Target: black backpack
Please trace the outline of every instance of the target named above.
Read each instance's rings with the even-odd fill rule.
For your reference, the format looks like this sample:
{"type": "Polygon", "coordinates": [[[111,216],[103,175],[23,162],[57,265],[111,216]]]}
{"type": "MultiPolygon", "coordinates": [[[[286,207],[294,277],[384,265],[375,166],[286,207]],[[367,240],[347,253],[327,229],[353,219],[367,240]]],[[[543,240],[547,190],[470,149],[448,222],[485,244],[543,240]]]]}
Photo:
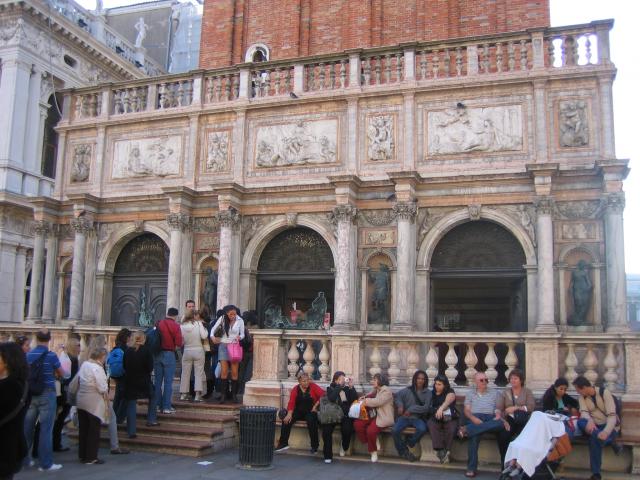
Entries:
{"type": "Polygon", "coordinates": [[[46,349],[37,359],[30,364],[28,380],[29,394],[33,396],[41,395],[44,391],[46,386],[44,371],[44,363],[46,355],[50,352],[46,349]]]}

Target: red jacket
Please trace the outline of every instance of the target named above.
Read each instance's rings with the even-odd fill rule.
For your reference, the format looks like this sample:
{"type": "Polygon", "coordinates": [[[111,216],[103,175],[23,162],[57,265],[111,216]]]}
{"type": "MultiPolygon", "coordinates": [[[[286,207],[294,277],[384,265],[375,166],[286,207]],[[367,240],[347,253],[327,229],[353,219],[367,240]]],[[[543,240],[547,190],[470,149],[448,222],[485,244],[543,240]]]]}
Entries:
{"type": "MultiPolygon", "coordinates": [[[[322,396],[326,395],[326,391],[316,384],[312,382],[309,383],[309,388],[312,399],[313,398],[314,402],[318,402],[322,396]]],[[[297,397],[299,389],[297,385],[291,390],[290,397],[287,408],[288,411],[293,411],[295,407],[297,397]]]]}
{"type": "Polygon", "coordinates": [[[175,349],[183,346],[183,340],[180,327],[176,321],[171,318],[165,318],[159,322],[158,326],[161,336],[161,349],[168,351],[175,351],[175,349]]]}

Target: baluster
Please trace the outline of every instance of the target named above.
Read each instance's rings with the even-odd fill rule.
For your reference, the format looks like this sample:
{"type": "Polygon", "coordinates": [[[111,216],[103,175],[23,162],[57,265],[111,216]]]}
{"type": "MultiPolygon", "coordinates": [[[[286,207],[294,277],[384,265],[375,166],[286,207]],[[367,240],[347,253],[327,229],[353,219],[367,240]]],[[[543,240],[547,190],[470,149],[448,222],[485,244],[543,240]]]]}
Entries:
{"type": "Polygon", "coordinates": [[[515,343],[511,342],[507,344],[508,346],[508,351],[505,357],[505,363],[507,367],[505,375],[508,381],[510,372],[518,366],[518,358],[515,352],[515,343]]]}
{"type": "Polygon", "coordinates": [[[439,67],[440,59],[439,50],[437,49],[433,51],[432,62],[433,79],[434,78],[438,78],[439,72],[439,67]]]}
{"type": "Polygon", "coordinates": [[[192,88],[192,84],[190,80],[185,80],[184,83],[184,105],[182,106],[190,106],[193,100],[192,95],[193,91],[192,88]]]}
{"type": "Polygon", "coordinates": [[[578,43],[576,38],[572,36],[569,44],[570,50],[570,57],[571,65],[577,65],[578,63],[578,43]]]}
{"type": "Polygon", "coordinates": [[[316,89],[315,86],[315,65],[311,64],[308,67],[308,87],[310,91],[314,91],[316,89]]]}
{"type": "Polygon", "coordinates": [[[495,368],[498,363],[498,358],[496,354],[494,348],[496,343],[488,343],[488,351],[485,358],[485,362],[487,369],[485,373],[489,381],[489,385],[495,385],[495,381],[498,375],[498,373],[495,368]]]}
{"type": "Polygon", "coordinates": [[[285,74],[285,79],[284,77],[285,83],[285,93],[287,93],[291,91],[291,69],[287,68],[285,74]]]}
{"type": "Polygon", "coordinates": [[[450,77],[451,73],[451,56],[449,48],[445,48],[444,52],[444,56],[443,73],[445,77],[450,77]]]}
{"type": "Polygon", "coordinates": [[[419,359],[420,359],[418,352],[418,346],[414,343],[409,344],[409,349],[407,357],[407,367],[406,371],[407,377],[411,378],[414,373],[418,368],[419,359]]]}
{"type": "Polygon", "coordinates": [[[299,370],[298,360],[300,355],[296,345],[296,340],[291,340],[291,346],[289,350],[287,355],[288,363],[287,370],[289,374],[289,379],[295,379],[297,374],[299,370]]]}
{"type": "Polygon", "coordinates": [[[490,54],[489,45],[490,44],[486,43],[481,47],[482,52],[481,53],[481,63],[484,73],[490,73],[490,54]]]}
{"type": "Polygon", "coordinates": [[[427,367],[426,371],[431,385],[433,385],[434,379],[437,375],[439,373],[438,370],[439,359],[437,349],[436,351],[435,343],[430,342],[428,345],[428,351],[425,359],[426,361],[427,367]]]}
{"type": "Polygon", "coordinates": [[[177,106],[178,105],[177,100],[176,82],[172,84],[168,84],[167,86],[168,102],[168,108],[173,108],[177,106]]]}
{"type": "Polygon", "coordinates": [[[371,83],[371,58],[367,57],[364,61],[364,86],[369,86],[371,83]]]}
{"type": "Polygon", "coordinates": [[[586,63],[587,65],[591,64],[592,55],[590,35],[586,35],[585,48],[585,53],[586,63]]]}
{"type": "Polygon", "coordinates": [[[312,340],[305,340],[306,345],[305,350],[303,354],[303,360],[305,361],[305,365],[303,367],[303,371],[312,377],[313,373],[315,369],[314,361],[316,356],[313,349],[312,340]]]}
{"type": "Polygon", "coordinates": [[[75,118],[82,118],[82,97],[80,96],[76,96],[75,99],[75,118]]]}
{"type": "Polygon", "coordinates": [[[131,110],[134,114],[140,112],[139,103],[139,98],[138,89],[137,87],[133,87],[130,91],[130,100],[131,110]]]}
{"type": "Polygon", "coordinates": [[[97,99],[96,95],[91,94],[93,95],[89,95],[89,113],[91,117],[93,117],[97,116],[97,99]]]}
{"type": "Polygon", "coordinates": [[[114,94],[114,114],[118,114],[122,113],[122,103],[121,92],[117,90],[116,90],[114,94]]]}
{"type": "Polygon", "coordinates": [[[377,85],[381,84],[381,56],[376,56],[374,57],[375,61],[375,84],[377,85]]]}
{"type": "Polygon", "coordinates": [[[565,360],[565,368],[566,366],[565,376],[571,386],[572,383],[578,375],[575,368],[578,364],[578,360],[575,351],[573,343],[569,343],[566,348],[568,348],[567,353],[565,360]]]}
{"type": "Polygon", "coordinates": [[[213,77],[209,77],[206,81],[206,103],[212,103],[212,101],[214,97],[214,79],[213,77]]]}
{"type": "Polygon", "coordinates": [[[547,49],[549,60],[548,59],[550,68],[551,67],[555,66],[555,58],[556,60],[555,53],[556,49],[552,38],[548,40],[547,49]]]}
{"type": "Polygon", "coordinates": [[[445,374],[448,378],[449,382],[452,386],[456,384],[455,380],[457,376],[458,372],[456,365],[458,361],[458,357],[454,349],[456,343],[450,342],[447,343],[448,347],[447,353],[445,357],[445,362],[447,365],[447,369],[445,370],[445,374]]]}
{"type": "Polygon", "coordinates": [[[593,344],[587,344],[587,352],[584,358],[583,363],[585,370],[584,376],[593,384],[595,384],[598,378],[598,374],[596,370],[598,365],[598,360],[593,348],[593,344]]]}
{"type": "Polygon", "coordinates": [[[321,363],[319,367],[319,372],[321,376],[321,381],[329,381],[329,375],[330,371],[329,360],[330,356],[328,347],[327,346],[327,340],[322,340],[322,348],[319,355],[319,359],[321,363]]]}
{"type": "Polygon", "coordinates": [[[264,75],[263,80],[264,78],[264,96],[270,96],[271,76],[271,70],[266,70],[268,71],[265,71],[263,75],[264,75]]]}
{"type": "Polygon", "coordinates": [[[502,42],[500,42],[496,44],[496,67],[498,73],[502,72],[503,66],[503,46],[502,42]]]}
{"type": "Polygon", "coordinates": [[[603,376],[606,383],[607,388],[613,391],[617,386],[617,382],[618,378],[617,369],[618,365],[616,357],[614,353],[614,344],[610,342],[607,346],[607,353],[604,360],[604,367],[607,369],[603,376]]]}
{"type": "Polygon", "coordinates": [[[387,53],[384,57],[384,64],[385,83],[389,84],[390,82],[391,84],[391,55],[387,53]]]}
{"type": "Polygon", "coordinates": [[[329,68],[329,88],[333,90],[334,89],[336,88],[336,81],[335,62],[331,62],[328,64],[329,68]]]}
{"type": "Polygon", "coordinates": [[[130,98],[129,91],[130,90],[127,89],[123,90],[123,105],[124,113],[130,113],[131,111],[131,103],[130,98]]]}
{"type": "Polygon", "coordinates": [[[100,115],[102,111],[102,95],[100,94],[96,94],[96,100],[97,98],[96,107],[96,115],[100,115]]]}
{"type": "MultiPolygon", "coordinates": [[[[215,91],[214,96],[215,102],[219,102],[221,101],[222,89],[223,77],[220,76],[215,78],[215,91]]],[[[213,83],[213,78],[212,81],[213,83]]]]}
{"type": "Polygon", "coordinates": [[[403,58],[403,54],[399,52],[395,54],[396,62],[396,82],[401,82],[403,77],[402,72],[403,74],[403,64],[402,66],[403,58]]]}
{"type": "Polygon", "coordinates": [[[568,58],[567,45],[568,40],[569,42],[569,37],[561,37],[561,56],[562,66],[570,65],[568,58]]]}
{"type": "Polygon", "coordinates": [[[231,100],[237,99],[239,96],[239,87],[240,89],[239,75],[233,75],[231,76],[232,82],[232,96],[231,100]]]}
{"type": "Polygon", "coordinates": [[[281,71],[280,67],[276,67],[274,75],[274,95],[280,95],[281,93],[281,71]]]}
{"type": "Polygon", "coordinates": [[[477,372],[476,367],[478,360],[474,350],[475,343],[469,343],[468,348],[464,360],[466,367],[465,372],[465,376],[467,380],[467,385],[473,385],[474,378],[477,372]]]}
{"type": "Polygon", "coordinates": [[[391,385],[395,385],[399,384],[400,367],[399,369],[400,358],[398,350],[398,344],[393,342],[388,356],[389,367],[388,370],[389,381],[391,385]]]}
{"type": "Polygon", "coordinates": [[[319,73],[318,77],[319,85],[319,89],[323,91],[326,87],[326,78],[325,63],[321,62],[318,65],[319,73]]]}
{"type": "Polygon", "coordinates": [[[461,76],[462,74],[463,62],[463,57],[461,47],[457,47],[456,50],[456,72],[457,76],[461,76]]]}
{"type": "Polygon", "coordinates": [[[371,366],[369,369],[369,372],[372,378],[376,374],[381,373],[380,365],[382,360],[381,354],[377,343],[372,343],[372,351],[369,359],[371,366]]]}
{"type": "Polygon", "coordinates": [[[515,67],[515,49],[514,42],[509,40],[508,45],[508,67],[509,71],[514,71],[515,67]]]}
{"type": "Polygon", "coordinates": [[[231,96],[231,77],[232,76],[228,75],[224,77],[224,81],[225,85],[224,90],[225,93],[224,98],[226,101],[230,101],[232,99],[231,96]]]}
{"type": "Polygon", "coordinates": [[[344,59],[340,61],[340,88],[346,88],[347,86],[347,71],[346,64],[347,66],[347,61],[348,60],[344,59]]]}
{"type": "MultiPolygon", "coordinates": [[[[175,99],[175,105],[173,105],[177,107],[179,106],[181,107],[186,105],[187,104],[186,100],[185,93],[184,83],[180,81],[181,82],[177,82],[177,95],[175,99]]],[[[174,86],[174,90],[175,92],[175,88],[174,86]]]]}
{"type": "Polygon", "coordinates": [[[520,69],[523,71],[527,70],[528,60],[528,51],[527,44],[525,39],[520,40],[520,69]]]}
{"type": "Polygon", "coordinates": [[[427,78],[427,53],[426,51],[422,51],[420,55],[420,78],[423,80],[427,78]]]}

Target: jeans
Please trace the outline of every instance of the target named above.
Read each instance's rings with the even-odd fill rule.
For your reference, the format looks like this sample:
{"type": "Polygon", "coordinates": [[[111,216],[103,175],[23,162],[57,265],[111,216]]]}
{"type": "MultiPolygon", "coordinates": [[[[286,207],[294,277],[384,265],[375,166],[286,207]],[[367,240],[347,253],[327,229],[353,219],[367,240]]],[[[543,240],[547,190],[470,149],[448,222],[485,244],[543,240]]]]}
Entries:
{"type": "Polygon", "coordinates": [[[129,437],[136,434],[136,414],[137,402],[134,398],[133,400],[127,400],[126,416],[127,424],[127,433],[129,437]]]}
{"type": "Polygon", "coordinates": [[[113,406],[110,402],[108,406],[110,411],[109,426],[110,447],[113,451],[119,448],[119,443],[117,431],[117,418],[113,406]]]}
{"type": "Polygon", "coordinates": [[[113,409],[116,415],[117,423],[121,423],[124,421],[126,413],[126,401],[124,398],[124,377],[119,379],[113,379],[115,382],[115,391],[113,401],[113,409]]]}
{"type": "Polygon", "coordinates": [[[167,410],[171,409],[172,390],[172,384],[176,369],[176,359],[174,351],[163,351],[155,357],[154,362],[155,390],[154,397],[154,405],[160,405],[162,410],[167,410]]]}
{"type": "Polygon", "coordinates": [[[427,432],[428,428],[425,422],[421,419],[412,417],[400,416],[396,421],[392,429],[392,435],[396,449],[401,456],[407,451],[407,446],[411,447],[415,446],[423,435],[427,432]],[[415,428],[415,433],[409,437],[405,444],[402,433],[407,427],[411,427],[415,428]]]}
{"type": "Polygon", "coordinates": [[[615,440],[617,433],[615,430],[609,435],[605,441],[599,440],[597,436],[605,427],[605,425],[597,425],[590,435],[585,430],[588,420],[580,418],[577,423],[577,427],[583,434],[589,438],[589,449],[590,465],[592,474],[600,474],[602,462],[602,450],[603,446],[610,445],[615,440]]]}
{"type": "Polygon", "coordinates": [[[470,422],[466,425],[468,440],[468,459],[467,470],[475,472],[477,471],[478,461],[478,450],[480,439],[482,434],[488,432],[495,432],[505,429],[502,420],[494,420],[494,415],[488,414],[482,414],[474,413],[473,415],[479,418],[483,423],[476,425],[470,422]]]}
{"type": "Polygon", "coordinates": [[[24,426],[24,431],[27,443],[27,448],[28,454],[24,461],[28,464],[32,459],[30,454],[34,438],[34,431],[36,422],[39,418],[40,428],[38,443],[38,456],[40,467],[47,470],[53,463],[52,435],[57,406],[56,397],[56,393],[54,389],[47,389],[41,395],[33,396],[25,417],[24,426]]]}

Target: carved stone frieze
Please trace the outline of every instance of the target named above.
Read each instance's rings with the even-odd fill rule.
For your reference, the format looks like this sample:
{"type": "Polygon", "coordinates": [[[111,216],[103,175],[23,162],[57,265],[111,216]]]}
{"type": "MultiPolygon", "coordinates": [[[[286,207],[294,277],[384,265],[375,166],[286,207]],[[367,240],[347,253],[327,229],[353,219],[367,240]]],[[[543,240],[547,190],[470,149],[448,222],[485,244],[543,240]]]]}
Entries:
{"type": "Polygon", "coordinates": [[[395,219],[393,212],[390,208],[386,210],[359,210],[358,214],[358,218],[365,221],[360,223],[365,223],[370,226],[386,226],[392,224],[395,219]]]}
{"type": "Polygon", "coordinates": [[[525,229],[534,245],[536,245],[536,233],[535,229],[536,213],[535,207],[532,205],[524,205],[513,205],[498,207],[499,210],[513,218],[516,221],[525,229]]]}
{"type": "Polygon", "coordinates": [[[581,201],[561,202],[556,202],[556,216],[560,219],[572,220],[587,219],[594,219],[600,216],[601,212],[606,205],[605,199],[598,200],[581,201]]]}
{"type": "Polygon", "coordinates": [[[25,217],[23,212],[15,208],[4,206],[6,207],[0,207],[0,230],[15,233],[22,235],[33,235],[33,222],[30,217],[25,217]]]}
{"type": "Polygon", "coordinates": [[[467,206],[470,220],[475,221],[480,220],[481,216],[481,212],[482,206],[478,204],[472,204],[467,206]]]}
{"type": "Polygon", "coordinates": [[[193,218],[192,223],[192,228],[194,232],[201,233],[213,233],[218,232],[220,228],[220,224],[216,216],[212,217],[199,217],[193,218]]]}
{"type": "Polygon", "coordinates": [[[255,235],[263,226],[267,221],[267,217],[261,216],[243,216],[242,221],[242,251],[244,251],[251,240],[255,235]]]}
{"type": "Polygon", "coordinates": [[[534,203],[536,211],[538,215],[553,215],[555,208],[555,203],[552,197],[545,196],[536,198],[534,203]]]}
{"type": "Polygon", "coordinates": [[[227,210],[219,212],[216,217],[222,228],[228,228],[235,229],[239,225],[241,218],[238,210],[233,207],[229,207],[227,210]]]}
{"type": "Polygon", "coordinates": [[[412,222],[414,221],[417,213],[417,206],[415,202],[397,202],[392,208],[393,213],[395,217],[399,220],[408,220],[412,222]]]}
{"type": "Polygon", "coordinates": [[[396,243],[396,230],[392,228],[383,229],[379,228],[364,228],[359,230],[361,237],[361,245],[370,247],[374,246],[385,247],[394,246],[396,243]]]}
{"type": "Polygon", "coordinates": [[[85,182],[89,179],[92,151],[92,145],[88,144],[81,144],[73,146],[73,154],[70,177],[71,183],[78,183],[85,182]]]}
{"type": "Polygon", "coordinates": [[[369,160],[374,161],[386,161],[393,160],[395,156],[394,127],[394,115],[376,115],[368,117],[367,122],[367,137],[368,143],[367,154],[369,160]]]}
{"type": "Polygon", "coordinates": [[[33,233],[37,236],[45,236],[45,237],[49,234],[51,230],[51,226],[49,222],[43,221],[35,221],[33,224],[33,233]]]}
{"type": "Polygon", "coordinates": [[[559,142],[561,147],[581,147],[588,146],[589,142],[589,119],[587,102],[583,100],[567,100],[559,102],[559,142]]]}
{"type": "Polygon", "coordinates": [[[425,237],[434,225],[449,213],[455,210],[451,208],[442,209],[426,208],[419,208],[417,216],[417,223],[418,227],[416,231],[418,238],[418,246],[422,243],[425,237]]]}
{"type": "Polygon", "coordinates": [[[624,193],[620,192],[621,193],[611,193],[606,196],[606,205],[607,211],[616,214],[622,214],[624,210],[625,206],[625,197],[624,193]]]}
{"type": "Polygon", "coordinates": [[[206,172],[221,172],[226,170],[228,165],[230,152],[229,141],[229,131],[216,131],[207,133],[207,154],[205,168],[206,172]]]}
{"type": "Polygon", "coordinates": [[[94,225],[93,221],[91,219],[84,216],[78,216],[80,217],[75,217],[71,219],[70,224],[71,227],[75,233],[86,235],[93,231],[94,225]]]}
{"type": "Polygon", "coordinates": [[[114,145],[114,155],[112,171],[112,178],[119,179],[153,176],[162,177],[179,174],[182,154],[182,135],[167,135],[159,137],[116,141],[114,145]]]}
{"type": "Polygon", "coordinates": [[[183,232],[187,231],[191,225],[191,216],[181,213],[173,213],[167,215],[166,220],[171,230],[179,230],[183,232]]]}

